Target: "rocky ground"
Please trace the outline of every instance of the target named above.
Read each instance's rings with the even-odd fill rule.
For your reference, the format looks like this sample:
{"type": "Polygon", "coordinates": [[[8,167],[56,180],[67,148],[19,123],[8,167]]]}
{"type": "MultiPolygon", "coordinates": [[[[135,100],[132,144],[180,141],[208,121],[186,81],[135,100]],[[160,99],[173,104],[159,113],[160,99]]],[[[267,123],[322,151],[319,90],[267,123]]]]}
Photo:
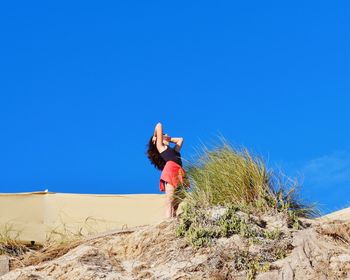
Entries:
{"type": "Polygon", "coordinates": [[[289,228],[280,217],[260,217],[259,223],[264,223],[263,227],[277,229],[280,233],[278,237],[272,236],[269,242],[252,241],[237,234],[227,237],[218,238],[210,247],[194,248],[188,244],[184,238],[176,237],[175,230],[178,224],[178,219],[167,220],[155,225],[105,234],[81,241],[65,249],[67,252],[53,256],[42,251],[28,253],[19,257],[11,257],[10,262],[11,271],[0,278],[1,280],[82,279],[183,279],[255,279],[264,280],[285,279],[350,279],[350,223],[342,221],[329,221],[303,220],[301,229],[289,228]],[[277,248],[283,248],[278,259],[271,257],[268,264],[269,253],[277,248]],[[253,270],[255,263],[262,259],[265,261],[264,269],[253,270]]]}

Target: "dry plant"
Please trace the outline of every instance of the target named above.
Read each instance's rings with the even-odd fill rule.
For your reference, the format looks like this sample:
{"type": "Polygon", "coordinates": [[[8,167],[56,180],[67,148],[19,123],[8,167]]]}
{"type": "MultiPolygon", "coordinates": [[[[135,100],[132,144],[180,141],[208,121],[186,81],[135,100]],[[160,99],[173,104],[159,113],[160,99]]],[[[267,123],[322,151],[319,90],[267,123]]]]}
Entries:
{"type": "Polygon", "coordinates": [[[20,235],[21,231],[16,229],[15,229],[14,225],[13,225],[9,223],[5,223],[0,229],[0,255],[2,254],[6,254],[12,256],[16,256],[21,255],[27,251],[28,251],[28,247],[17,239],[20,235]]]}
{"type": "Polygon", "coordinates": [[[46,240],[42,245],[40,249],[31,251],[21,255],[15,259],[11,263],[11,270],[20,267],[25,267],[31,265],[36,265],[41,263],[47,261],[57,258],[65,254],[72,249],[73,249],[83,243],[82,226],[74,231],[70,228],[63,222],[62,225],[52,228],[47,231],[47,235],[46,240]]]}
{"type": "Polygon", "coordinates": [[[71,250],[83,243],[83,240],[76,240],[68,242],[60,243],[55,243],[45,244],[40,250],[34,251],[29,252],[31,253],[24,254],[19,257],[11,262],[11,270],[19,267],[24,267],[32,265],[36,265],[46,261],[52,260],[61,256],[62,256],[71,250]]]}
{"type": "Polygon", "coordinates": [[[38,250],[22,255],[11,263],[11,268],[23,267],[31,265],[36,265],[46,261],[52,260],[61,256],[85,242],[88,235],[97,232],[90,223],[96,223],[98,220],[92,217],[87,217],[82,225],[76,228],[69,227],[61,218],[61,225],[57,225],[53,228],[50,228],[47,232],[47,237],[45,242],[42,247],[38,250]]]}
{"type": "Polygon", "coordinates": [[[100,220],[90,216],[88,216],[83,223],[75,227],[73,226],[69,226],[64,222],[62,216],[60,219],[60,223],[55,225],[54,227],[49,227],[47,231],[46,238],[47,243],[67,242],[71,242],[73,240],[79,239],[86,236],[97,233],[96,227],[94,227],[100,220]]]}
{"type": "Polygon", "coordinates": [[[350,225],[348,222],[338,221],[334,221],[322,225],[317,229],[319,233],[329,236],[336,240],[346,244],[350,245],[350,225]]]}

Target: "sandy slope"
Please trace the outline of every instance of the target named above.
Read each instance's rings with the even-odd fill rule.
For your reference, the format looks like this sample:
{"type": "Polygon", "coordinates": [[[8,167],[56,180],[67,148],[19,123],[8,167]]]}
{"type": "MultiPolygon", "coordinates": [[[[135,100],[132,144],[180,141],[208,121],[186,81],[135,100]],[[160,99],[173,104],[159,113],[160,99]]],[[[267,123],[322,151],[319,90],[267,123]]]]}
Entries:
{"type": "Polygon", "coordinates": [[[36,193],[0,194],[0,235],[3,229],[7,228],[12,238],[17,238],[23,241],[34,241],[38,243],[44,242],[48,239],[57,239],[64,235],[84,234],[85,235],[92,234],[118,228],[127,228],[144,225],[155,224],[163,219],[165,212],[164,208],[165,199],[163,194],[144,194],[110,195],[76,194],[40,192],[36,193]]]}
{"type": "Polygon", "coordinates": [[[339,220],[346,221],[350,221],[350,208],[346,208],[341,210],[340,210],[329,214],[322,217],[324,219],[339,220]]]}
{"type": "MultiPolygon", "coordinates": [[[[229,238],[220,238],[213,247],[194,249],[186,244],[183,239],[176,238],[174,232],[178,220],[168,220],[157,224],[128,231],[109,233],[86,241],[62,256],[58,258],[35,265],[14,270],[0,278],[1,280],[58,279],[164,279],[246,279],[247,276],[244,271],[239,270],[233,261],[237,254],[244,246],[248,250],[255,250],[260,248],[243,242],[239,236],[235,235],[229,238]]],[[[350,223],[338,222],[329,222],[310,220],[304,220],[305,228],[301,230],[289,229],[286,236],[292,238],[292,249],[287,257],[273,262],[270,271],[256,275],[256,279],[264,280],[285,279],[350,279],[350,223]]]]}

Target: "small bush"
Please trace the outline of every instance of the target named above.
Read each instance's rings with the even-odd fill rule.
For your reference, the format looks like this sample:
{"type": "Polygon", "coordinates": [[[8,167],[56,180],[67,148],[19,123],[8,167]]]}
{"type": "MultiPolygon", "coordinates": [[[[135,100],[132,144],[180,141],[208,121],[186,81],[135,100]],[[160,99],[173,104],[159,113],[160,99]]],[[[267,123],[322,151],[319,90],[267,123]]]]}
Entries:
{"type": "Polygon", "coordinates": [[[270,231],[265,231],[264,234],[265,238],[267,238],[273,240],[280,238],[280,237],[282,234],[282,233],[279,229],[275,229],[270,231]]]}
{"type": "Polygon", "coordinates": [[[313,217],[318,214],[313,205],[304,205],[298,197],[296,191],[299,187],[297,182],[281,174],[276,174],[268,170],[262,159],[251,155],[248,150],[244,148],[240,150],[232,148],[224,138],[221,138],[222,144],[210,150],[204,146],[203,153],[196,160],[187,163],[187,174],[191,187],[190,191],[183,194],[183,200],[190,201],[190,204],[205,207],[233,205],[242,211],[254,213],[260,213],[273,211],[286,212],[293,212],[296,217],[313,217]]]}
{"type": "Polygon", "coordinates": [[[7,223],[7,224],[2,225],[0,229],[0,255],[3,254],[14,256],[18,256],[23,254],[28,251],[28,250],[27,246],[26,246],[18,240],[19,235],[20,231],[16,230],[13,225],[7,223]]]}
{"type": "Polygon", "coordinates": [[[321,234],[329,236],[333,238],[333,239],[345,244],[350,245],[350,223],[342,221],[336,220],[331,222],[325,223],[317,228],[317,231],[321,234]]]}
{"type": "Polygon", "coordinates": [[[225,211],[219,218],[215,219],[209,215],[210,211],[209,209],[201,208],[188,205],[185,205],[177,226],[175,231],[176,237],[183,237],[194,247],[203,247],[212,244],[212,240],[222,237],[228,237],[234,234],[240,234],[242,237],[251,238],[263,235],[254,229],[254,226],[250,224],[248,220],[239,216],[236,208],[232,206],[225,208],[225,211]]]}
{"type": "Polygon", "coordinates": [[[247,274],[246,277],[247,280],[253,280],[257,272],[266,272],[270,270],[271,264],[263,259],[261,256],[250,254],[249,252],[245,251],[241,251],[236,254],[236,255],[234,259],[234,263],[235,269],[240,270],[245,270],[247,274]]]}

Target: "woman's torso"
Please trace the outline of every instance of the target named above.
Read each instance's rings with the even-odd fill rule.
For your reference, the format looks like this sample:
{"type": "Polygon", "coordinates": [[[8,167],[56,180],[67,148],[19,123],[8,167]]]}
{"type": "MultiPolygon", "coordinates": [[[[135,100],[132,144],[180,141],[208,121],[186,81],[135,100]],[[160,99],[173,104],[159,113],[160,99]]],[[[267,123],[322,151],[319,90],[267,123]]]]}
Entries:
{"type": "Polygon", "coordinates": [[[168,146],[167,149],[160,153],[161,157],[163,158],[165,162],[172,161],[173,161],[182,166],[181,154],[180,153],[176,151],[172,148],[168,146]]]}

